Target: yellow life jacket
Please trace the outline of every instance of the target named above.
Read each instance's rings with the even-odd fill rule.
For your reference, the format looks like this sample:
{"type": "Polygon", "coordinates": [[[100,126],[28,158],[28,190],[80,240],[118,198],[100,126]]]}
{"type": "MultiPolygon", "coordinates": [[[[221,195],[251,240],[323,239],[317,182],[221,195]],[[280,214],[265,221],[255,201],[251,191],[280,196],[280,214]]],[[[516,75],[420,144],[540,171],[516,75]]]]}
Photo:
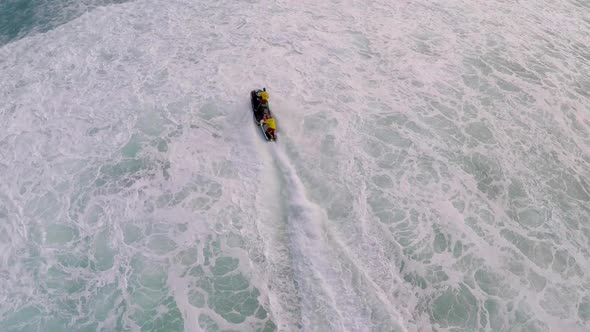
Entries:
{"type": "Polygon", "coordinates": [[[258,97],[259,97],[263,100],[267,100],[269,99],[269,95],[268,92],[264,91],[261,91],[257,93],[258,97]]]}
{"type": "Polygon", "coordinates": [[[268,127],[272,129],[276,129],[275,121],[274,118],[269,118],[265,120],[264,119],[264,123],[268,125],[268,127]]]}

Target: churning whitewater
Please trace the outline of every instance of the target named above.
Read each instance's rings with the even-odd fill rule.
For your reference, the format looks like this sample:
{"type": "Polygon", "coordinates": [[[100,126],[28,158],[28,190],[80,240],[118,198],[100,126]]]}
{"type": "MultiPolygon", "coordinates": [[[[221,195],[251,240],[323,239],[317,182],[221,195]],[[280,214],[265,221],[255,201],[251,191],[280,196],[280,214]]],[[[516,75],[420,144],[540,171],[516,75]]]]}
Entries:
{"type": "Polygon", "coordinates": [[[590,7],[587,1],[392,1],[230,0],[44,1],[0,1],[0,289],[0,331],[421,331],[589,331],[590,327],[590,7]],[[249,91],[264,87],[268,89],[270,106],[277,122],[278,141],[267,143],[252,120],[249,91]]]}

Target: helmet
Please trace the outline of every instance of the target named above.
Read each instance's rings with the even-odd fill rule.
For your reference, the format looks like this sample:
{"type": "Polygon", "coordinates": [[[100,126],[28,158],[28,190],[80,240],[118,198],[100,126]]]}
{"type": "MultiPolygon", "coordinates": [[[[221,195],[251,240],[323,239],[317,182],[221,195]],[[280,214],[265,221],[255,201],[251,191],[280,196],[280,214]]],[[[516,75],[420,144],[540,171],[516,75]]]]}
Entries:
{"type": "Polygon", "coordinates": [[[259,96],[260,96],[262,100],[267,100],[269,99],[269,95],[268,92],[264,91],[260,91],[262,92],[259,92],[259,96]]]}

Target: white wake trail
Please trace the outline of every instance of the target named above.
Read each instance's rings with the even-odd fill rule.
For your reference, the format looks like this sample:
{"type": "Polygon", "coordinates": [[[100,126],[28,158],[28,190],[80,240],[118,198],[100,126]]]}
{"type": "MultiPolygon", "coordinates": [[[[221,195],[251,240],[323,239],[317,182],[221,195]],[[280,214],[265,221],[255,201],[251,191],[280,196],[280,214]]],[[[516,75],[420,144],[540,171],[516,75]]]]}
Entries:
{"type": "Polygon", "coordinates": [[[376,293],[380,292],[367,283],[371,283],[357,265],[352,262],[339,243],[328,230],[328,219],[325,210],[307,198],[305,187],[281,144],[274,144],[270,149],[279,178],[277,190],[281,193],[276,199],[282,200],[282,213],[285,219],[296,283],[299,292],[301,315],[301,326],[304,330],[345,331],[361,331],[385,328],[396,331],[405,331],[406,329],[399,325],[401,315],[394,310],[390,304],[376,293]]]}

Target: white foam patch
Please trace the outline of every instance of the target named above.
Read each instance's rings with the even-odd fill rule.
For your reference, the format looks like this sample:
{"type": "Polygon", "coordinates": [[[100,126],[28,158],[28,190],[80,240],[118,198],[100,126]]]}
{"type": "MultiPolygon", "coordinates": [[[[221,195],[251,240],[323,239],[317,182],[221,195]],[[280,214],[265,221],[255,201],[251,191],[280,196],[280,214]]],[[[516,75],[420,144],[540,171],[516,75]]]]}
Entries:
{"type": "Polygon", "coordinates": [[[577,0],[556,3],[459,1],[373,2],[260,1],[207,3],[178,0],[164,3],[150,0],[98,8],[50,31],[3,45],[0,49],[0,124],[0,283],[0,330],[165,330],[169,331],[266,330],[387,330],[416,331],[587,330],[590,323],[589,243],[590,121],[587,111],[590,90],[587,5],[577,0]],[[267,86],[278,127],[277,144],[264,142],[252,120],[248,91],[267,86]]]}

